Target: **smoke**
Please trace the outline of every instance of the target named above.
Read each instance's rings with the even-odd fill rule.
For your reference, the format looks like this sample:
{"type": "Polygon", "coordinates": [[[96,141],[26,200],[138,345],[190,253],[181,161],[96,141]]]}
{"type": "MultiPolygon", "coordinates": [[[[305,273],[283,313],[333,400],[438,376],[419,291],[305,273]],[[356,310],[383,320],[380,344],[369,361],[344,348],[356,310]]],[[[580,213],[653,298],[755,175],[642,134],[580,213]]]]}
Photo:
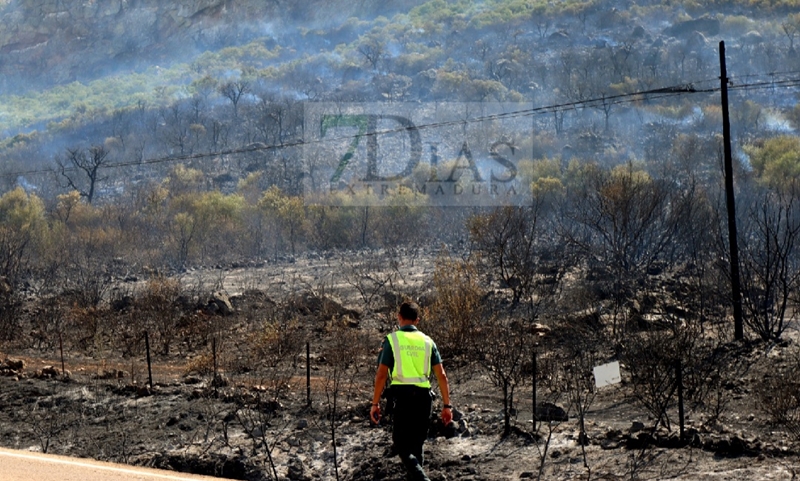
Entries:
{"type": "Polygon", "coordinates": [[[23,176],[19,176],[16,181],[18,186],[22,187],[26,193],[33,193],[39,190],[37,186],[32,184],[23,176]]]}
{"type": "Polygon", "coordinates": [[[794,133],[796,129],[792,127],[790,121],[781,115],[780,112],[770,110],[765,112],[765,117],[764,126],[766,130],[772,131],[778,133],[783,133],[785,134],[794,133]]]}

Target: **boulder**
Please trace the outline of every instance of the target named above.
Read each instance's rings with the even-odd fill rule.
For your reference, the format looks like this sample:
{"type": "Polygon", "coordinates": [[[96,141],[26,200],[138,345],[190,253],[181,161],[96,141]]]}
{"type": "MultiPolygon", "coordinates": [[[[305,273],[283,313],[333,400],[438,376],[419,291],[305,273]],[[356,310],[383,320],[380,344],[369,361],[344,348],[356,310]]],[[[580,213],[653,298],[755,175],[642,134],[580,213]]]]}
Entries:
{"type": "Polygon", "coordinates": [[[223,315],[228,315],[233,314],[234,310],[229,297],[226,292],[216,291],[212,295],[207,304],[207,311],[223,315]]]}
{"type": "Polygon", "coordinates": [[[356,320],[361,318],[361,313],[357,310],[346,308],[340,301],[328,296],[321,296],[311,291],[306,291],[291,299],[289,305],[296,311],[302,315],[309,315],[318,316],[323,319],[344,318],[346,317],[352,320],[356,320]]]}
{"type": "Polygon", "coordinates": [[[538,421],[553,422],[551,421],[560,422],[569,421],[568,415],[565,409],[555,404],[547,402],[538,403],[536,407],[536,418],[538,421]]]}
{"type": "Polygon", "coordinates": [[[44,367],[36,373],[35,377],[42,379],[48,379],[58,377],[59,373],[58,369],[50,365],[44,367]]]}
{"type": "Polygon", "coordinates": [[[25,363],[23,360],[19,360],[7,358],[0,364],[0,370],[7,370],[16,372],[20,372],[25,368],[25,363]]]}
{"type": "Polygon", "coordinates": [[[569,42],[570,38],[569,33],[564,30],[558,30],[550,35],[548,38],[548,42],[552,43],[561,44],[569,42]]]}
{"type": "Polygon", "coordinates": [[[95,379],[109,380],[114,379],[122,379],[126,377],[126,372],[122,370],[112,369],[103,370],[92,376],[95,379]]]}

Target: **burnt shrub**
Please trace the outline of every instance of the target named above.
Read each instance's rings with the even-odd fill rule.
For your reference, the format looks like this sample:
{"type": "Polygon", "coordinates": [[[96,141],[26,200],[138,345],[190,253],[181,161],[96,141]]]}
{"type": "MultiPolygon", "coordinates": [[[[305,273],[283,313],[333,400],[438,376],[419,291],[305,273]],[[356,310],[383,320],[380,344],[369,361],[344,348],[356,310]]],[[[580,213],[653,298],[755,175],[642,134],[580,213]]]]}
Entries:
{"type": "Polygon", "coordinates": [[[774,366],[766,372],[756,388],[756,393],[760,410],[767,415],[772,424],[782,427],[795,439],[800,439],[800,380],[795,376],[800,368],[800,350],[794,349],[783,353],[784,359],[776,361],[774,366]]]}

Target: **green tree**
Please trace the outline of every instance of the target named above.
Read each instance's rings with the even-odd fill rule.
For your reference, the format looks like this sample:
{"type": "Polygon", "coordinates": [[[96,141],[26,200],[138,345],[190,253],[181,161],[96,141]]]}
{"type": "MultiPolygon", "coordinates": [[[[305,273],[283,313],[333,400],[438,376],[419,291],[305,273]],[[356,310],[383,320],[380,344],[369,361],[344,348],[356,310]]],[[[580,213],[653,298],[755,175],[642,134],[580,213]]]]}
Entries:
{"type": "Polygon", "coordinates": [[[13,285],[30,265],[40,246],[38,244],[43,238],[47,232],[44,204],[40,198],[33,194],[27,194],[21,187],[17,188],[4,194],[0,198],[0,276],[6,277],[13,285]]]}
{"type": "Polygon", "coordinates": [[[169,228],[172,242],[177,254],[177,264],[183,266],[195,253],[202,262],[212,258],[216,261],[230,259],[239,246],[233,240],[241,237],[242,216],[245,204],[244,198],[238,194],[225,195],[218,191],[200,193],[189,193],[173,198],[171,202],[172,216],[169,228]]]}
{"type": "Polygon", "coordinates": [[[271,186],[263,195],[258,203],[258,207],[273,238],[273,254],[276,259],[283,245],[288,244],[291,254],[295,255],[297,241],[305,222],[305,212],[302,199],[296,196],[285,195],[277,186],[271,186]]]}
{"type": "Polygon", "coordinates": [[[782,135],[764,141],[758,144],[746,146],[745,151],[750,157],[750,162],[758,178],[767,185],[774,187],[784,186],[800,178],[800,138],[789,135],[782,135]]]}

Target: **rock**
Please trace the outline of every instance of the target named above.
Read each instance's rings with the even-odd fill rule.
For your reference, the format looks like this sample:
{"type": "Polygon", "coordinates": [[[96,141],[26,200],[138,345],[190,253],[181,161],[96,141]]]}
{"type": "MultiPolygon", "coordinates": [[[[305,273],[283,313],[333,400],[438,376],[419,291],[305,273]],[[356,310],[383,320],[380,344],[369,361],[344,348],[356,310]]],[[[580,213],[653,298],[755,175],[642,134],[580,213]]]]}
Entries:
{"type": "Polygon", "coordinates": [[[121,379],[125,378],[127,373],[125,371],[113,369],[109,369],[100,372],[92,376],[95,379],[109,380],[112,379],[121,379]]]}
{"type": "Polygon", "coordinates": [[[463,419],[462,419],[458,421],[457,426],[457,432],[463,437],[468,437],[470,436],[470,432],[468,423],[463,419]]]}
{"type": "Polygon", "coordinates": [[[212,381],[211,386],[216,388],[225,387],[229,385],[229,382],[227,378],[223,375],[218,373],[218,375],[217,373],[212,381]]]}
{"type": "Polygon", "coordinates": [[[9,298],[13,293],[13,289],[11,285],[5,276],[0,276],[0,298],[9,298]]]}
{"type": "Polygon", "coordinates": [[[537,404],[536,409],[536,419],[539,421],[554,421],[559,422],[568,421],[569,418],[567,412],[561,407],[549,402],[545,402],[537,404]]]}
{"type": "Polygon", "coordinates": [[[361,318],[361,312],[353,309],[349,309],[344,307],[340,301],[328,296],[321,296],[311,291],[306,291],[293,297],[288,303],[291,308],[303,315],[311,315],[318,316],[323,319],[343,318],[347,317],[350,320],[356,320],[361,318]]]}
{"type": "Polygon", "coordinates": [[[535,335],[542,337],[550,333],[552,329],[550,327],[540,323],[534,323],[531,327],[531,332],[535,335]]]}
{"type": "Polygon", "coordinates": [[[183,383],[191,385],[192,384],[197,384],[202,382],[201,378],[197,376],[190,376],[192,375],[184,377],[183,383]]]}
{"type": "Polygon", "coordinates": [[[459,435],[458,427],[454,422],[450,422],[448,425],[443,428],[442,433],[445,437],[445,438],[450,439],[455,437],[459,435]]]}
{"type": "Polygon", "coordinates": [[[233,314],[234,310],[229,297],[226,292],[216,291],[212,295],[208,302],[207,307],[211,312],[223,315],[228,315],[233,314]]]}
{"type": "Polygon", "coordinates": [[[54,367],[49,365],[42,368],[42,370],[38,372],[36,377],[43,378],[56,378],[59,374],[59,370],[54,367]]]}
{"type": "Polygon", "coordinates": [[[631,426],[629,430],[630,433],[636,433],[643,430],[645,426],[644,427],[644,423],[638,421],[634,421],[631,426]]]}
{"type": "Polygon", "coordinates": [[[19,372],[23,370],[25,366],[25,362],[22,360],[17,360],[6,358],[0,365],[0,370],[5,369],[16,372],[19,372]]]}
{"type": "Polygon", "coordinates": [[[643,449],[652,445],[655,444],[655,438],[649,433],[645,432],[641,432],[634,436],[629,436],[626,440],[626,449],[643,449]]]}
{"type": "Polygon", "coordinates": [[[606,450],[611,450],[619,448],[621,445],[621,441],[616,439],[605,439],[600,442],[601,449],[606,450]]]}
{"type": "Polygon", "coordinates": [[[564,30],[560,30],[551,34],[548,38],[548,42],[555,43],[564,43],[568,42],[570,37],[568,32],[564,30]]]}
{"type": "Polygon", "coordinates": [[[308,427],[308,421],[305,419],[299,419],[296,424],[296,429],[301,430],[302,430],[308,427]]]}

